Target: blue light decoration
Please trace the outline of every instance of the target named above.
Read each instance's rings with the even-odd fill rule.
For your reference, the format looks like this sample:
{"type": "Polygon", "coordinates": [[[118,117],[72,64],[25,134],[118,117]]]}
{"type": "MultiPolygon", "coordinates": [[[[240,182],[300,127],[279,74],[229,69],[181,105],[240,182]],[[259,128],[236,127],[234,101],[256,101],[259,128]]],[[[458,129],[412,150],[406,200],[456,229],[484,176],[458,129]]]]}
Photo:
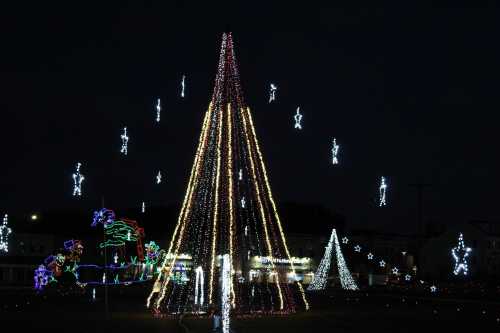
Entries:
{"type": "Polygon", "coordinates": [[[102,225],[104,229],[105,241],[101,242],[98,247],[104,251],[111,251],[119,260],[111,260],[111,264],[103,265],[88,263],[81,263],[84,246],[80,240],[71,239],[64,242],[64,251],[47,257],[42,265],[37,268],[34,273],[35,289],[40,292],[49,282],[58,282],[55,278],[65,274],[70,274],[74,276],[76,285],[80,287],[106,285],[122,285],[126,286],[137,283],[142,283],[150,280],[158,274],[158,265],[165,257],[165,251],[158,246],[153,240],[143,247],[142,239],[144,235],[144,230],[138,226],[136,221],[123,218],[117,219],[113,210],[104,208],[94,212],[91,227],[102,225]],[[138,252],[128,257],[125,253],[126,245],[133,243],[138,252]],[[147,256],[143,257],[146,251],[147,256]]]}

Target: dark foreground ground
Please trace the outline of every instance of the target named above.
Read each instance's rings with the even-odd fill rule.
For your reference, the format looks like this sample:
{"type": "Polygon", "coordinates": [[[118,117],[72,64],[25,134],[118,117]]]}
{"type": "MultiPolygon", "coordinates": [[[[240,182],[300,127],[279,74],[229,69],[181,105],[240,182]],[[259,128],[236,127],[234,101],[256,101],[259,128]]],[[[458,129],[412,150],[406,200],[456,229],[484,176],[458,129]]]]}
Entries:
{"type": "MultiPolygon", "coordinates": [[[[394,293],[364,292],[346,293],[337,289],[326,294],[309,294],[312,310],[287,316],[239,318],[232,318],[231,327],[235,333],[258,332],[285,332],[289,333],[300,332],[441,332],[449,333],[485,331],[500,332],[500,300],[459,299],[422,296],[411,296],[394,293]]],[[[92,303],[84,294],[78,298],[71,297],[45,298],[27,293],[0,293],[2,307],[0,318],[3,328],[12,327],[11,332],[68,332],[77,333],[100,332],[124,333],[131,332],[211,332],[211,319],[187,316],[183,318],[175,317],[158,319],[153,317],[144,306],[144,298],[140,295],[109,294],[109,319],[105,319],[104,303],[101,298],[92,303]]]]}

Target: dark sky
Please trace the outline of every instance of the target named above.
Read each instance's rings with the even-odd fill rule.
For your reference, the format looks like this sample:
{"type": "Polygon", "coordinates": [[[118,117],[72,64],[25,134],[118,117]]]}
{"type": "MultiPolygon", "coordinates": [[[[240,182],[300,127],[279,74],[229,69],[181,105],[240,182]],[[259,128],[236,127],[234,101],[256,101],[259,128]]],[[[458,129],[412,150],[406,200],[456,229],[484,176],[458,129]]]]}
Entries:
{"type": "Polygon", "coordinates": [[[420,181],[432,184],[425,196],[425,218],[449,224],[474,219],[499,220],[500,160],[498,146],[499,13],[493,2],[481,2],[483,7],[434,8],[413,6],[405,7],[294,7],[290,4],[253,7],[253,2],[223,6],[211,2],[203,7],[190,2],[161,1],[153,3],[92,6],[72,1],[62,4],[1,8],[0,97],[0,211],[80,208],[90,210],[99,207],[101,195],[109,208],[139,207],[142,200],[157,206],[182,200],[204,114],[211,97],[222,32],[231,25],[245,98],[252,111],[277,200],[322,204],[346,216],[348,222],[365,228],[388,227],[408,232],[414,229],[416,194],[409,184],[420,181]],[[77,161],[83,162],[82,172],[86,177],[83,199],[73,199],[71,175],[77,161]],[[380,209],[375,206],[379,178],[383,175],[389,179],[388,208],[380,209]],[[121,127],[128,126],[130,139],[129,157],[119,155],[121,127]],[[341,146],[339,167],[330,164],[331,139],[335,136],[341,146]],[[292,118],[298,105],[304,115],[302,132],[294,131],[292,118]],[[160,125],[154,123],[156,98],[161,96],[164,108],[160,125]],[[277,103],[267,104],[269,82],[278,84],[277,103]],[[187,74],[187,99],[179,98],[181,74],[187,74]],[[160,168],[167,181],[156,186],[155,175],[160,168]]]}

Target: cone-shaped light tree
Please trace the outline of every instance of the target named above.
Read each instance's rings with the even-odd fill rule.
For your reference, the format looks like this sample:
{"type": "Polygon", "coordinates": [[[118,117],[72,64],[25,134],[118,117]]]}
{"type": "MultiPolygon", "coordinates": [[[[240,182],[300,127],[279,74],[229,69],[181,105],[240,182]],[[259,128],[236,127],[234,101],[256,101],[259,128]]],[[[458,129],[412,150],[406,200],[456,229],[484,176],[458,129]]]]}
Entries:
{"type": "Polygon", "coordinates": [[[222,263],[222,257],[228,253],[231,263],[231,290],[230,301],[233,312],[294,312],[298,307],[309,309],[302,285],[296,278],[295,270],[274,199],[250,111],[244,101],[239,79],[231,33],[224,33],[213,95],[204,119],[194,162],[179,216],[158,279],[162,288],[153,290],[147,300],[147,305],[157,311],[172,313],[204,311],[210,305],[220,304],[222,263]],[[259,263],[257,268],[252,264],[258,257],[259,263]],[[278,265],[286,261],[288,266],[278,265]],[[204,295],[202,302],[199,295],[204,295]]]}

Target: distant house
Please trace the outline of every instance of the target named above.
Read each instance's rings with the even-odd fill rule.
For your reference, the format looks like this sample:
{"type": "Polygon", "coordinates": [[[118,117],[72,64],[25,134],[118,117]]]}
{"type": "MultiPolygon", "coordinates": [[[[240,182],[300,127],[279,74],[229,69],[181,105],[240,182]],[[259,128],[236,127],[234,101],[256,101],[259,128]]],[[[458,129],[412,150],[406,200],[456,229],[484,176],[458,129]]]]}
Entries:
{"type": "Polygon", "coordinates": [[[486,221],[472,221],[449,227],[439,235],[428,239],[423,246],[420,253],[421,257],[420,272],[424,277],[429,278],[444,280],[454,276],[453,272],[455,261],[452,256],[451,250],[458,244],[459,233],[462,233],[465,246],[472,249],[468,257],[469,277],[482,280],[493,279],[500,277],[500,230],[499,225],[486,221]]]}

